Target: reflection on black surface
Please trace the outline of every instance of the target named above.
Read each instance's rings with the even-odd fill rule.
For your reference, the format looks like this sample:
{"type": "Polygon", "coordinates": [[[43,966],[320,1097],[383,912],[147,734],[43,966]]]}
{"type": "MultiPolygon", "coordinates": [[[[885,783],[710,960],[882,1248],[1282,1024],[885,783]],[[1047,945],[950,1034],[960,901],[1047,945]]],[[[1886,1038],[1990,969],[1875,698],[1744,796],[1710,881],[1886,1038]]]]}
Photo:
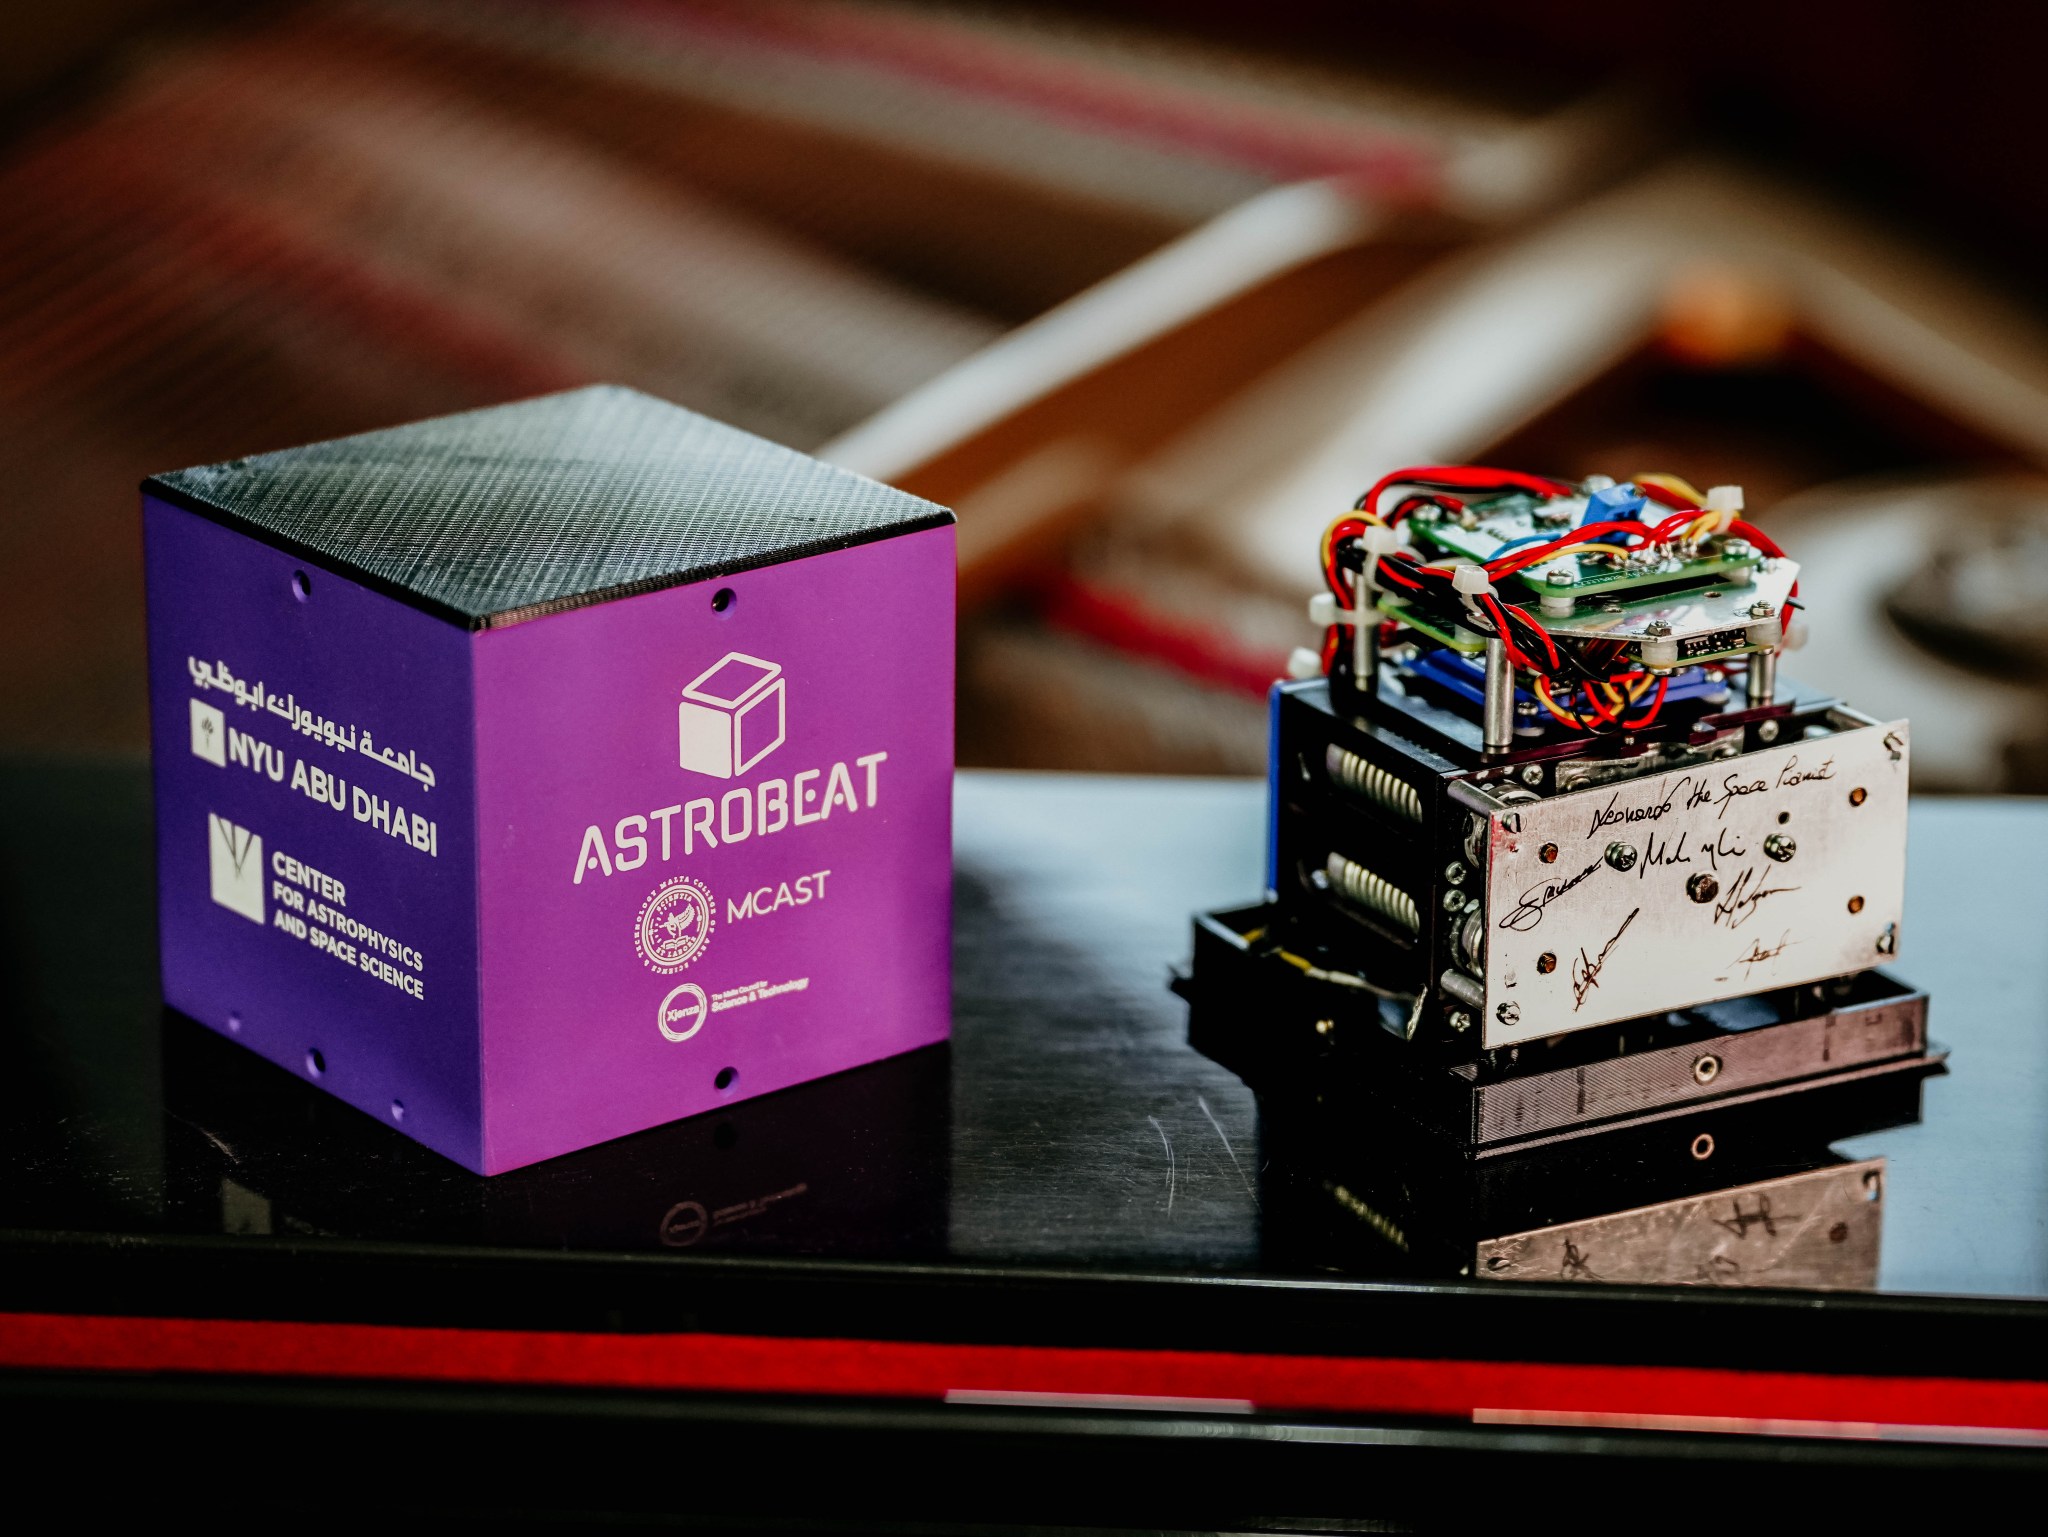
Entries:
{"type": "MultiPolygon", "coordinates": [[[[1449,1229],[1472,1246],[1450,1260],[1416,1220],[1405,1252],[1332,1205],[1328,1180],[1369,1206],[1374,1171],[1352,1156],[1320,1165],[1287,1145],[1307,1133],[1266,1116],[1263,1156],[1252,1097],[1231,1072],[1187,1048],[1187,1007],[1158,984],[1169,960],[1186,955],[1186,909],[1226,901],[1256,878],[1260,786],[997,776],[963,778],[957,835],[964,875],[956,921],[956,1038],[952,1047],[813,1086],[826,1108],[805,1109],[810,1088],[487,1181],[477,1180],[271,1067],[182,1020],[165,1020],[156,989],[147,777],[141,764],[1,765],[0,956],[11,982],[0,1027],[0,1230],[116,1233],[138,1248],[163,1231],[384,1234],[398,1241],[656,1249],[658,1227],[681,1202],[706,1207],[705,1236],[671,1258],[748,1249],[1058,1267],[1453,1275],[1473,1264],[1479,1244],[1816,1168],[1857,1122],[1812,1120],[1760,1162],[1727,1137],[1692,1184],[1585,1175],[1585,1202],[1478,1208],[1491,1225],[1449,1229]],[[752,1205],[803,1183],[804,1197],[752,1205]]],[[[2029,886],[1977,903],[1954,899],[1989,869],[2048,867],[2048,809],[1935,803],[1917,812],[1911,977],[1935,990],[1940,1034],[1959,1049],[1920,1126],[1912,1098],[1860,1124],[1898,1128],[1841,1147],[1851,1160],[1883,1155],[1884,1289],[2039,1295],[2048,1287],[2048,1142],[2039,1136],[2048,1083],[2040,1000],[2048,996],[2043,903],[2029,886]]],[[[1557,1272],[1568,1258],[1556,1233],[1554,1259],[1522,1244],[1508,1274],[1557,1272]]],[[[1489,1159],[1490,1190],[1527,1192],[1535,1181],[1489,1159]]],[[[1262,1031],[1281,1019],[1270,996],[1245,1021],[1262,1031]]],[[[1611,1279],[1613,1259],[1595,1250],[1590,1272],[1611,1279]]],[[[684,1205],[671,1236],[688,1234],[695,1215],[684,1205]]],[[[1772,1221],[1802,1207],[1773,1195],[1772,1221]]],[[[1438,1192],[1431,1210],[1461,1210],[1438,1192]]]]}
{"type": "Polygon", "coordinates": [[[1475,1157],[1362,1102],[1266,1099],[1261,1102],[1263,1240],[1272,1267],[1491,1279],[1866,1290],[1876,1288],[1886,1175],[1884,1158],[1850,1159],[1829,1150],[1834,1141],[1919,1121],[1922,1074],[1901,1074],[1740,1107],[1696,1112],[1644,1127],[1585,1135],[1526,1150],[1475,1157]]]}
{"type": "Polygon", "coordinates": [[[166,1012],[163,1037],[167,1218],[172,1227],[190,1232],[351,1238],[534,1248],[656,1249],[922,1258],[944,1253],[947,1233],[948,1048],[928,1048],[496,1177],[478,1177],[190,1020],[166,1012]]]}

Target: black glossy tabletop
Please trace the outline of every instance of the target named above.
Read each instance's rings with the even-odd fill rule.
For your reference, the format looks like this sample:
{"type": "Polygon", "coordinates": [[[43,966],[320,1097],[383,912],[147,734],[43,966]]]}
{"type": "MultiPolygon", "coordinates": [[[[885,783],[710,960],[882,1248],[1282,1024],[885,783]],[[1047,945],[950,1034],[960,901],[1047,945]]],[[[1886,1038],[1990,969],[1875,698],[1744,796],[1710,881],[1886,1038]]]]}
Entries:
{"type": "MultiPolygon", "coordinates": [[[[1263,786],[1248,783],[963,773],[957,795],[955,1038],[939,1047],[486,1181],[160,1008],[155,988],[147,778],[140,763],[0,768],[0,944],[11,1001],[3,1038],[9,1103],[0,1142],[0,1229],[365,1241],[523,1249],[794,1255],[910,1264],[1240,1274],[1287,1269],[1260,1194],[1261,1137],[1251,1092],[1185,1044],[1186,1009],[1167,984],[1189,949],[1189,913],[1255,898],[1261,879],[1263,786]]],[[[1890,1160],[1879,1284],[1887,1291],[2026,1297],[2048,1295],[2048,880],[2048,804],[1922,800],[1913,815],[1906,936],[1897,972],[1932,993],[1931,1033],[1952,1052],[1949,1074],[1927,1084],[1924,1121],[1840,1145],[1846,1155],[1890,1160]]]]}

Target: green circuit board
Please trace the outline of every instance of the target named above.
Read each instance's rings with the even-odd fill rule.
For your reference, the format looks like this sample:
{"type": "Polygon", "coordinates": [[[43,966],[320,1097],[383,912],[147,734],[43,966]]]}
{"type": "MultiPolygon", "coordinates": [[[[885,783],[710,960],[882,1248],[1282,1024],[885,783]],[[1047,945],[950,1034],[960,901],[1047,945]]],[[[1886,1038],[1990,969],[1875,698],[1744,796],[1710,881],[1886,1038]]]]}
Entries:
{"type": "MultiPolygon", "coordinates": [[[[1745,541],[1712,540],[1688,555],[1670,549],[1658,562],[1620,562],[1600,554],[1574,555],[1565,551],[1503,581],[1538,597],[1569,595],[1578,599],[1615,597],[1635,589],[1664,590],[1717,583],[1746,584],[1763,557],[1745,541]]],[[[1470,503],[1457,515],[1426,508],[1408,517],[1403,528],[1414,547],[1429,558],[1488,562],[1506,547],[1524,539],[1562,537],[1576,527],[1586,507],[1583,496],[1547,500],[1515,493],[1470,503]]]]}

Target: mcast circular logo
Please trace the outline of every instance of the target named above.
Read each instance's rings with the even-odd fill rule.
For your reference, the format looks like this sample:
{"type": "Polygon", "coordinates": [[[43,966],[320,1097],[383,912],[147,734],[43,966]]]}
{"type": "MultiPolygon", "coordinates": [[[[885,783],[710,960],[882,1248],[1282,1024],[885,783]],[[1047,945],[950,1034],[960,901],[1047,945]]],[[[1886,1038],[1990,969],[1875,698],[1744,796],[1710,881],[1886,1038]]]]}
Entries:
{"type": "Polygon", "coordinates": [[[707,946],[714,923],[715,906],[708,888],[691,877],[677,876],[657,887],[643,903],[636,920],[635,943],[644,962],[656,973],[667,974],[685,969],[707,946]]]}
{"type": "Polygon", "coordinates": [[[662,1000],[657,1012],[657,1023],[661,1033],[667,1040],[674,1042],[687,1041],[699,1031],[709,1013],[707,996],[702,989],[691,983],[684,983],[669,992],[662,1000]]]}

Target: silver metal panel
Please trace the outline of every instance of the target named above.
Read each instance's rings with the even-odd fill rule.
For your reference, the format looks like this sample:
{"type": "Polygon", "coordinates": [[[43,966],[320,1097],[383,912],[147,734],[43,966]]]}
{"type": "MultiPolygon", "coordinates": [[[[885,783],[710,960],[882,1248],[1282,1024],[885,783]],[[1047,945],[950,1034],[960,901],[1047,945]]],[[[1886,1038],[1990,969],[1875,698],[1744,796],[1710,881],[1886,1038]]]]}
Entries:
{"type": "Polygon", "coordinates": [[[1916,994],[1893,1001],[1686,1044],[1669,1046],[1476,1087],[1472,1138],[1482,1144],[1677,1105],[1694,1103],[1922,1052],[1925,1047],[1926,995],[1916,994]]]}
{"type": "Polygon", "coordinates": [[[1497,809],[1489,814],[1484,1045],[1494,1049],[1648,1014],[1864,970],[1896,955],[1903,904],[1908,754],[1907,726],[1898,722],[1863,725],[1705,765],[1497,809]]]}
{"type": "Polygon", "coordinates": [[[1489,1279],[1867,1290],[1877,1285],[1885,1160],[1878,1157],[1478,1242],[1472,1274],[1489,1279]]]}

